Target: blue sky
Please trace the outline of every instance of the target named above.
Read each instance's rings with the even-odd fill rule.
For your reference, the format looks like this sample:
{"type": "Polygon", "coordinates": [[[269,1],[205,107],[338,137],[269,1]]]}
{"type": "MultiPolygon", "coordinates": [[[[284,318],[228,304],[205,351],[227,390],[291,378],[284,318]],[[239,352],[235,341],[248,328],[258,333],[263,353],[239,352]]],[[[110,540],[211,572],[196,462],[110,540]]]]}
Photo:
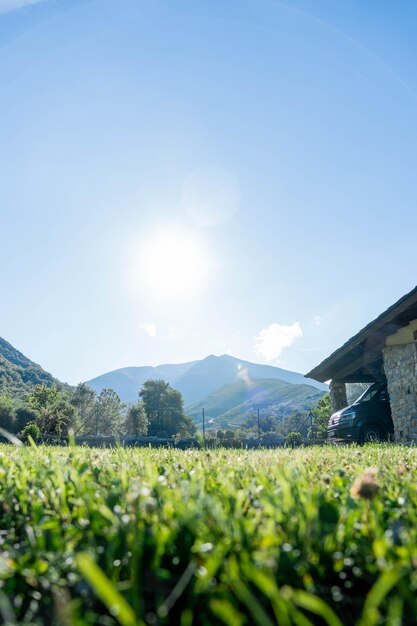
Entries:
{"type": "Polygon", "coordinates": [[[296,0],[291,3],[236,0],[211,1],[71,0],[0,0],[0,270],[1,280],[0,335],[61,379],[74,383],[123,366],[178,362],[224,353],[305,372],[416,284],[417,176],[417,6],[414,1],[296,0]]]}

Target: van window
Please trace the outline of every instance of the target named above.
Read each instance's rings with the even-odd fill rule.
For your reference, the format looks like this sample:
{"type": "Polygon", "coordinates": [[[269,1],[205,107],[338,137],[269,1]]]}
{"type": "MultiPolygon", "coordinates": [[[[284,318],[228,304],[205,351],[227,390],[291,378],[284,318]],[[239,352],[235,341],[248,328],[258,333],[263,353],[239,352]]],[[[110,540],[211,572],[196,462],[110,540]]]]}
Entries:
{"type": "Polygon", "coordinates": [[[357,404],[369,401],[379,392],[380,388],[381,387],[377,384],[373,384],[356,400],[354,404],[357,404]]]}

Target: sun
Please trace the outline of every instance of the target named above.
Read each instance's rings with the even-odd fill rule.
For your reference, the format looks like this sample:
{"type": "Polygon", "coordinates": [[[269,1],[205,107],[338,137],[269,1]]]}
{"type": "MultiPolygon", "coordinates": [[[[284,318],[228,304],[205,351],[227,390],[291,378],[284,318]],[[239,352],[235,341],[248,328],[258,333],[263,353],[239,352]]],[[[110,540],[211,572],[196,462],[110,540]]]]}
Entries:
{"type": "Polygon", "coordinates": [[[137,269],[139,276],[140,286],[148,292],[161,298],[174,298],[183,299],[197,295],[206,282],[208,275],[208,259],[206,250],[203,243],[195,233],[183,231],[169,231],[156,233],[141,247],[137,269]]]}

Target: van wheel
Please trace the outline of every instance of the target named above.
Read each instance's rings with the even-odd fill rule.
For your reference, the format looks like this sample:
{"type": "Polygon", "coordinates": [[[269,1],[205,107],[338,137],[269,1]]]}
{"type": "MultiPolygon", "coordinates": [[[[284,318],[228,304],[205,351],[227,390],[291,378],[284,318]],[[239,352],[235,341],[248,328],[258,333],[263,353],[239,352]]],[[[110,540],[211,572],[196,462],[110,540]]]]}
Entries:
{"type": "Polygon", "coordinates": [[[387,439],[387,434],[384,429],[383,429],[378,425],[374,424],[370,424],[370,425],[363,427],[360,433],[359,441],[362,443],[379,442],[387,439]]]}

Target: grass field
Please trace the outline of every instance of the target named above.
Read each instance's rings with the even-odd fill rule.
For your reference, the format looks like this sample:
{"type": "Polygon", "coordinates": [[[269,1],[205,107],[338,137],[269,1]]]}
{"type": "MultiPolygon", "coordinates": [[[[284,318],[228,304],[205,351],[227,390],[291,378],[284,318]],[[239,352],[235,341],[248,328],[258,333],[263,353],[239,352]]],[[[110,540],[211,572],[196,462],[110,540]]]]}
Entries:
{"type": "Polygon", "coordinates": [[[415,624],[417,620],[417,449],[396,446],[387,446],[261,451],[180,451],[141,449],[92,450],[80,448],[17,448],[0,445],[0,622],[12,624],[114,625],[130,626],[148,624],[290,626],[357,624],[361,626],[415,624]]]}

